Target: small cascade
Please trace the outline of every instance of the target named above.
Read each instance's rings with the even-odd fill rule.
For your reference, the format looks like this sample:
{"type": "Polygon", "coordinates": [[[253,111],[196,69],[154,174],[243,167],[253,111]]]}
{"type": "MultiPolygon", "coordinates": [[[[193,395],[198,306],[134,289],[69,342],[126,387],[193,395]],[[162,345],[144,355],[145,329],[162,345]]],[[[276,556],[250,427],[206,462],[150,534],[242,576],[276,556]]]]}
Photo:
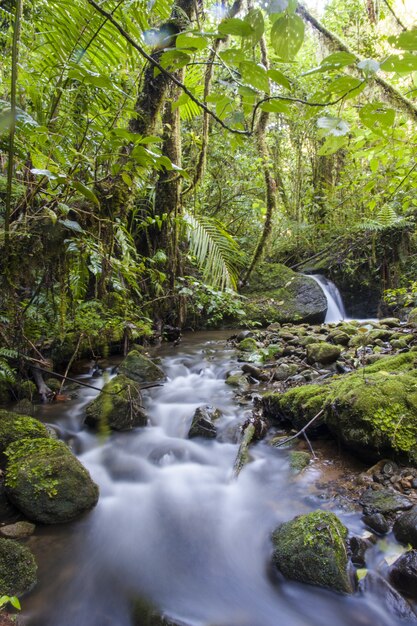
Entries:
{"type": "Polygon", "coordinates": [[[326,297],[328,305],[325,323],[338,322],[347,318],[342,298],[340,293],[335,284],[322,275],[317,274],[315,275],[308,275],[317,282],[323,291],[326,297]]]}

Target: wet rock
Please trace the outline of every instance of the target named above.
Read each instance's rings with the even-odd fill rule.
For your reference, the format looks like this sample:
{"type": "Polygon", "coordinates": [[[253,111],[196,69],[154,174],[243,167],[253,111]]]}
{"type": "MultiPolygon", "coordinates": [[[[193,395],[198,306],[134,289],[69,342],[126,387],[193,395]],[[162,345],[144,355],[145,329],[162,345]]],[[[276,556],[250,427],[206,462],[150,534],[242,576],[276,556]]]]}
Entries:
{"type": "Polygon", "coordinates": [[[291,451],[289,454],[290,470],[291,468],[292,473],[297,474],[299,473],[309,465],[311,460],[311,456],[310,453],[302,451],[291,451]]]}
{"type": "Polygon", "coordinates": [[[4,452],[9,445],[15,441],[24,438],[48,438],[49,436],[47,429],[41,422],[27,415],[22,415],[4,410],[0,410],[0,461],[5,462],[4,452]]]}
{"type": "Polygon", "coordinates": [[[96,505],[98,498],[98,487],[92,480],[88,472],[63,442],[47,439],[23,439],[10,445],[7,451],[8,461],[6,469],[6,493],[11,502],[31,521],[48,524],[68,522],[78,517],[96,505]]]}
{"type": "Polygon", "coordinates": [[[398,558],[391,567],[389,575],[390,581],[400,592],[417,601],[417,550],[410,550],[398,558]]]}
{"type": "Polygon", "coordinates": [[[258,322],[265,326],[275,322],[283,323],[287,322],[294,323],[302,323],[306,322],[317,323],[323,323],[327,309],[327,301],[322,290],[314,280],[306,276],[297,273],[281,264],[265,263],[259,265],[251,280],[251,284],[243,289],[242,294],[248,299],[241,303],[246,313],[246,320],[258,322]]]}
{"type": "Polygon", "coordinates": [[[340,346],[332,345],[324,341],[319,343],[314,343],[307,346],[307,361],[310,363],[320,363],[324,365],[333,363],[339,359],[341,352],[340,346]]]}
{"type": "Polygon", "coordinates": [[[228,375],[225,381],[225,383],[233,387],[237,388],[241,391],[248,389],[248,381],[245,375],[237,373],[236,374],[232,374],[228,375]]]}
{"type": "Polygon", "coordinates": [[[327,587],[339,592],[350,593],[354,590],[347,571],[348,562],[346,546],[347,530],[334,513],[319,510],[305,515],[301,515],[279,526],[273,533],[273,561],[277,568],[289,579],[323,587],[327,587]]]}
{"type": "Polygon", "coordinates": [[[366,561],[365,555],[367,550],[373,544],[368,540],[366,540],[360,537],[352,536],[349,541],[349,544],[351,552],[351,560],[353,564],[359,567],[365,567],[366,561]]]}
{"type": "Polygon", "coordinates": [[[385,517],[380,513],[369,513],[362,517],[363,522],[373,531],[380,535],[384,535],[389,532],[390,526],[385,517]]]}
{"type": "Polygon", "coordinates": [[[105,432],[108,428],[118,431],[126,431],[139,426],[145,426],[147,422],[147,417],[142,405],[142,397],[139,385],[129,378],[121,374],[119,374],[104,385],[103,389],[100,393],[86,408],[86,414],[85,423],[91,427],[105,432]]]}
{"type": "Polygon", "coordinates": [[[37,568],[34,557],[28,548],[13,540],[0,538],[0,595],[19,596],[28,591],[33,587],[36,582],[36,576],[37,568]]]}
{"type": "Polygon", "coordinates": [[[21,539],[30,536],[34,533],[35,529],[35,525],[29,522],[22,521],[12,524],[0,527],[0,535],[7,538],[14,539],[21,539]]]}
{"type": "Polygon", "coordinates": [[[398,619],[406,621],[408,626],[417,624],[417,617],[408,603],[382,576],[374,572],[369,571],[359,584],[359,590],[364,593],[373,595],[384,612],[398,619]]]}
{"type": "Polygon", "coordinates": [[[405,544],[409,544],[415,548],[417,548],[417,505],[414,506],[408,511],[399,516],[396,521],[393,528],[394,534],[397,540],[405,544]]]}
{"type": "Polygon", "coordinates": [[[217,430],[214,422],[221,416],[220,410],[208,405],[204,406],[198,407],[195,412],[193,417],[191,426],[188,435],[189,438],[201,437],[206,438],[215,438],[217,434],[217,430]]]}
{"type": "Polygon", "coordinates": [[[165,375],[161,368],[144,354],[136,350],[132,350],[126,357],[120,365],[119,368],[120,373],[133,380],[140,383],[155,382],[165,380],[165,375]]]}
{"type": "Polygon", "coordinates": [[[253,332],[249,330],[241,330],[236,336],[236,341],[240,342],[244,340],[246,338],[252,337],[253,336],[253,332]]]}
{"type": "Polygon", "coordinates": [[[256,380],[259,380],[263,378],[262,370],[255,366],[247,363],[245,363],[242,367],[242,372],[246,374],[247,374],[256,380]]]}
{"type": "Polygon", "coordinates": [[[369,488],[361,495],[360,503],[367,511],[385,514],[393,513],[399,511],[408,509],[412,507],[412,503],[408,498],[393,490],[387,489],[374,490],[369,488]]]}

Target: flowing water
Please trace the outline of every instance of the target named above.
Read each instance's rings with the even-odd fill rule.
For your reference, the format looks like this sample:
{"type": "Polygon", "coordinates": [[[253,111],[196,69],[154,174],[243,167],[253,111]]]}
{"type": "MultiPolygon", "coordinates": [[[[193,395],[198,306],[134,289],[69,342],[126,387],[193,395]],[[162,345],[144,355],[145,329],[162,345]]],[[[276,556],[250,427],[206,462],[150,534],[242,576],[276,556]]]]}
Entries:
{"type": "MultiPolygon", "coordinates": [[[[63,526],[40,527],[29,543],[39,562],[39,585],[23,602],[29,626],[132,626],[131,597],[145,598],[175,620],[188,626],[392,626],[398,622],[386,614],[379,600],[369,595],[346,597],[324,590],[282,580],[270,567],[271,548],[270,533],[280,522],[317,508],[332,508],[332,503],[319,498],[311,488],[313,477],[309,471],[297,479],[290,475],[287,451],[259,442],[253,449],[253,459],[234,480],[232,470],[238,447],[237,440],[238,426],[250,413],[250,405],[240,405],[224,381],[227,371],[236,366],[234,352],[228,348],[223,335],[204,333],[188,338],[177,348],[164,348],[160,355],[169,380],[162,386],[148,391],[145,401],[150,419],[149,426],[102,440],[82,428],[84,406],[97,393],[84,387],[76,399],[65,404],[43,407],[43,420],[56,423],[61,435],[72,444],[100,487],[100,499],[97,507],[80,521],[63,526]],[[195,407],[208,403],[222,409],[218,440],[190,440],[186,438],[195,407]]],[[[354,533],[363,531],[358,515],[334,509],[354,533]]]]}
{"type": "Polygon", "coordinates": [[[315,275],[309,275],[312,279],[316,281],[322,289],[327,300],[328,306],[325,321],[326,323],[338,322],[347,318],[342,297],[338,289],[335,284],[322,275],[317,274],[315,275]]]}

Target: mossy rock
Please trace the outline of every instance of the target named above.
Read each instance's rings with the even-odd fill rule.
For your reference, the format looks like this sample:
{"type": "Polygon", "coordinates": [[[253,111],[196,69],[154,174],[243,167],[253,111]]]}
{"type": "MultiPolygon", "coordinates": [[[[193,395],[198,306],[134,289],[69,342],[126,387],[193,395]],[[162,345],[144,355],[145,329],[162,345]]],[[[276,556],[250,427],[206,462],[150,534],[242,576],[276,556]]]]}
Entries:
{"type": "Polygon", "coordinates": [[[327,300],[319,285],[311,278],[297,273],[284,265],[273,263],[265,263],[259,265],[252,277],[251,283],[242,290],[242,294],[248,299],[241,303],[246,313],[245,321],[257,322],[265,326],[275,323],[323,323],[327,310],[327,300]]]}
{"type": "Polygon", "coordinates": [[[332,331],[331,331],[327,337],[327,341],[337,345],[346,346],[349,344],[350,339],[350,335],[342,330],[336,329],[332,331]]]}
{"type": "Polygon", "coordinates": [[[409,313],[407,319],[407,323],[411,326],[417,327],[417,308],[413,308],[409,313]]]}
{"type": "Polygon", "coordinates": [[[377,456],[402,456],[411,461],[417,450],[417,372],[404,373],[385,371],[369,371],[376,367],[380,367],[384,359],[370,366],[332,382],[329,386],[329,394],[327,402],[326,421],[330,429],[349,447],[360,453],[367,455],[373,453],[377,456]]]}
{"type": "Polygon", "coordinates": [[[326,511],[319,510],[308,514],[299,516],[294,519],[279,526],[274,532],[272,537],[274,549],[273,556],[273,562],[286,578],[309,584],[332,589],[339,592],[352,593],[353,589],[347,570],[348,562],[346,546],[347,530],[334,513],[326,511]]]}
{"type": "Polygon", "coordinates": [[[30,520],[46,524],[63,523],[71,521],[92,508],[97,502],[99,493],[97,485],[93,482],[88,472],[63,442],[50,439],[22,439],[11,444],[5,453],[8,458],[6,470],[6,493],[11,502],[30,520]]]}
{"type": "Polygon", "coordinates": [[[36,583],[37,566],[34,558],[30,550],[25,546],[13,540],[0,538],[0,596],[6,595],[11,596],[19,596],[30,590],[36,583]]]}
{"type": "Polygon", "coordinates": [[[132,350],[126,357],[120,365],[119,368],[120,373],[133,380],[140,383],[155,382],[164,380],[166,378],[164,373],[160,367],[144,354],[136,350],[132,350]]]}
{"type": "Polygon", "coordinates": [[[23,438],[28,439],[49,438],[49,434],[44,424],[30,416],[26,415],[17,414],[13,412],[5,410],[0,410],[0,463],[4,464],[5,460],[4,453],[7,448],[10,444],[23,438]]]}
{"type": "Polygon", "coordinates": [[[314,343],[307,346],[307,361],[310,363],[320,363],[324,365],[332,364],[340,357],[341,351],[340,347],[336,345],[333,345],[325,341],[324,342],[314,343]]]}
{"type": "Polygon", "coordinates": [[[207,405],[207,406],[198,407],[195,411],[188,435],[189,439],[198,437],[209,438],[209,439],[216,438],[217,430],[215,423],[221,416],[221,411],[211,406],[207,405]]]}
{"type": "MultiPolygon", "coordinates": [[[[302,428],[324,408],[328,397],[328,389],[327,385],[309,384],[293,388],[282,394],[273,392],[265,394],[262,399],[262,403],[264,415],[267,419],[280,423],[284,421],[289,421],[298,429],[302,428]]],[[[318,418],[314,424],[313,430],[323,424],[324,418],[318,418]]]]}
{"type": "Polygon", "coordinates": [[[238,346],[237,346],[239,350],[243,351],[250,352],[257,350],[257,345],[256,340],[250,337],[248,337],[239,342],[238,346]]]}
{"type": "Polygon", "coordinates": [[[309,464],[311,460],[311,455],[307,452],[294,450],[289,453],[289,458],[290,468],[291,472],[295,474],[299,473],[306,468],[309,464]]]}
{"type": "Polygon", "coordinates": [[[98,396],[87,406],[85,423],[89,426],[105,432],[108,428],[119,431],[126,431],[138,426],[145,426],[147,422],[147,417],[142,406],[142,398],[139,385],[126,376],[119,374],[107,383],[106,383],[98,396]]]}

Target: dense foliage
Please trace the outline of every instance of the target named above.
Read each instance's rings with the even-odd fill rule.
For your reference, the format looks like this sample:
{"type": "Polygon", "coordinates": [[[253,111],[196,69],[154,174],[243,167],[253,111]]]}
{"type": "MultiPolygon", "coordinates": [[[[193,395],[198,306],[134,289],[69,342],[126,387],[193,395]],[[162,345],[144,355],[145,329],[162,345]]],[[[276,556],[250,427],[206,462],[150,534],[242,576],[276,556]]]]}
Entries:
{"type": "Polygon", "coordinates": [[[415,274],[416,148],[417,13],[412,1],[332,0],[313,9],[295,0],[268,0],[260,4],[238,0],[233,5],[163,0],[107,0],[99,4],[92,0],[7,0],[0,10],[0,49],[6,61],[0,69],[0,249],[2,268],[0,307],[0,375],[10,381],[17,354],[41,360],[46,353],[67,362],[75,352],[94,352],[104,344],[121,343],[124,347],[168,326],[220,322],[225,315],[242,316],[239,298],[233,294],[240,282],[248,281],[261,257],[298,267],[321,268],[342,281],[368,284],[404,296],[415,274]]]}

